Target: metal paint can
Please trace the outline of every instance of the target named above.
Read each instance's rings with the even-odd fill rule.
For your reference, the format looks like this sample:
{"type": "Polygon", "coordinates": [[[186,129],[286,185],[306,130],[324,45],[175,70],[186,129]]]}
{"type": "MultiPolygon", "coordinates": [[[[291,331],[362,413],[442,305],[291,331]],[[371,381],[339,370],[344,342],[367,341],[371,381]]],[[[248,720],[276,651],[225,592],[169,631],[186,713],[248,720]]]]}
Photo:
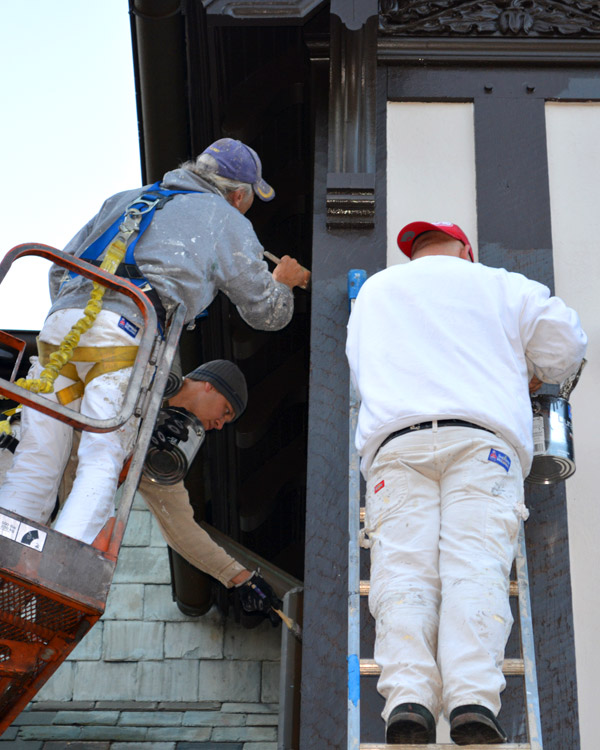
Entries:
{"type": "Polygon", "coordinates": [[[526,480],[531,483],[548,485],[560,482],[574,474],[575,468],[571,407],[568,400],[559,396],[543,395],[532,396],[534,456],[530,473],[526,480]]]}
{"type": "Polygon", "coordinates": [[[171,485],[181,481],[185,476],[205,438],[205,430],[200,420],[187,410],[174,407],[166,407],[160,410],[154,430],[150,446],[146,455],[143,472],[150,480],[158,484],[171,485]],[[166,440],[163,433],[169,435],[166,440]]]}
{"type": "Polygon", "coordinates": [[[184,378],[182,372],[182,364],[178,350],[174,356],[162,399],[168,399],[175,395],[180,389],[183,383],[184,378]]]}

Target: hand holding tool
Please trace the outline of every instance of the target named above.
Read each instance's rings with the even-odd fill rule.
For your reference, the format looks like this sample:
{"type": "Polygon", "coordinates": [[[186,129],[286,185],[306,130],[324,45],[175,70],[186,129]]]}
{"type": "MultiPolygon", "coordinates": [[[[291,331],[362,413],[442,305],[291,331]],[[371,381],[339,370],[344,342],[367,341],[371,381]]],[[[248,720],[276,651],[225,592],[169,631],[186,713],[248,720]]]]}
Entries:
{"type": "Polygon", "coordinates": [[[282,611],[273,607],[273,611],[278,615],[294,636],[298,641],[302,642],[302,632],[300,626],[296,623],[282,611]]]}
{"type": "Polygon", "coordinates": [[[281,608],[283,604],[269,584],[255,571],[251,577],[238,586],[241,604],[244,610],[250,612],[261,612],[271,620],[272,624],[276,624],[276,615],[280,618],[298,640],[302,642],[302,635],[300,626],[284,613],[281,608]]]}
{"type": "MultiPolygon", "coordinates": [[[[270,260],[277,265],[282,262],[280,258],[273,254],[268,251],[264,251],[264,257],[270,260]]],[[[302,289],[307,290],[310,288],[310,284],[311,272],[303,266],[299,267],[308,274],[308,279],[305,284],[297,285],[302,289]]]]}

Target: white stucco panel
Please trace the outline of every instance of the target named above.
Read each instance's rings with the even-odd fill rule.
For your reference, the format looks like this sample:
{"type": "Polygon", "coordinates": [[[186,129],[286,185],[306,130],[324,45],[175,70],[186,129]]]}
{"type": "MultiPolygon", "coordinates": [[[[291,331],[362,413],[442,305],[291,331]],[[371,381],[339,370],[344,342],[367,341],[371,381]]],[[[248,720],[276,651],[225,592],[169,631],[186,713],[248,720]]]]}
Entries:
{"type": "Polygon", "coordinates": [[[477,257],[476,183],[473,103],[388,102],[387,115],[387,260],[389,265],[406,260],[396,245],[397,234],[405,224],[415,220],[436,221],[451,221],[460,225],[467,235],[477,257]]]}
{"type": "Polygon", "coordinates": [[[597,572],[600,568],[600,548],[597,539],[600,528],[600,504],[598,496],[598,460],[600,409],[600,241],[596,224],[600,205],[600,103],[576,103],[548,102],[546,106],[546,116],[552,221],[552,232],[556,293],[577,310],[589,340],[586,369],[570,400],[573,408],[576,473],[567,482],[568,513],[581,738],[581,746],[585,748],[597,746],[597,681],[600,670],[600,652],[597,641],[598,621],[600,614],[600,588],[597,584],[597,572]]]}

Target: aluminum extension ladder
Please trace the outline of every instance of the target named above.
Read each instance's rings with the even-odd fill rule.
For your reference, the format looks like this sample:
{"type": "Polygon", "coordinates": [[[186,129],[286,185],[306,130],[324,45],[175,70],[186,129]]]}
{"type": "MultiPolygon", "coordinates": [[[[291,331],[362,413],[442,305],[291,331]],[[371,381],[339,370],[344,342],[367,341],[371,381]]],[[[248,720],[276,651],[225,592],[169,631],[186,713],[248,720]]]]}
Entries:
{"type": "Polygon", "coordinates": [[[141,417],[141,425],[116,515],[100,533],[92,545],[85,544],[9,511],[0,509],[0,735],[6,729],[103,614],[127,521],[142,470],[145,456],[183,326],[186,308],[179,306],[169,318],[165,338],[156,335],[156,314],[148,298],[133,285],[77,258],[41,244],[23,244],[10,250],[0,264],[0,284],[14,260],[26,256],[39,256],[126,295],[135,302],[144,319],[144,330],[120,414],[111,419],[100,420],[85,416],[15,385],[14,381],[25,346],[24,342],[0,331],[0,346],[18,351],[10,381],[0,378],[0,394],[83,430],[105,432],[116,429],[132,416],[141,417]]]}
{"type": "MultiPolygon", "coordinates": [[[[361,505],[359,458],[354,445],[354,438],[358,421],[359,399],[351,380],[349,406],[349,529],[348,562],[348,678],[347,750],[383,750],[389,748],[412,750],[418,747],[438,750],[459,747],[453,743],[421,745],[396,745],[360,742],[360,704],[361,676],[373,676],[381,673],[374,659],[360,658],[360,597],[368,596],[370,585],[368,580],[360,580],[360,527],[364,520],[365,507],[361,505]]],[[[500,745],[507,750],[543,750],[534,643],[524,529],[523,521],[520,528],[517,553],[515,562],[516,580],[510,582],[510,596],[518,598],[521,655],[520,659],[505,659],[503,669],[504,675],[519,675],[523,677],[526,708],[526,720],[528,741],[524,743],[507,743],[500,745]]],[[[366,279],[366,271],[354,269],[348,272],[348,291],[350,310],[362,284],[366,279]]],[[[483,748],[480,744],[471,748],[483,748]]]]}

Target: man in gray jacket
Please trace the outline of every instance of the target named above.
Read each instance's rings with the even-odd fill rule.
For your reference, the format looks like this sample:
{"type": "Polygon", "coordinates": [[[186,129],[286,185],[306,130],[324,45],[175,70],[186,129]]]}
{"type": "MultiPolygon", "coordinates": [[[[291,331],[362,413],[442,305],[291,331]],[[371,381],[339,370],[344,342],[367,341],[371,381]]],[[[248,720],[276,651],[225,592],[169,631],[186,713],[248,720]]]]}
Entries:
{"type": "MultiPolygon", "coordinates": [[[[263,258],[263,249],[245,215],[255,196],[271,201],[275,191],[263,180],[260,159],[254,151],[239,141],[224,138],[210,145],[199,157],[164,175],[159,187],[176,192],[163,203],[135,245],[134,268],[138,268],[159,312],[169,315],[180,302],[186,307],[186,323],[204,311],[220,290],[228,296],[248,325],[261,330],[280,330],[289,322],[293,313],[293,287],[307,284],[307,271],[286,255],[271,275],[263,258]]],[[[92,417],[106,419],[118,415],[144,324],[136,305],[124,295],[107,290],[93,325],[81,335],[71,362],[60,372],[48,397],[92,417]],[[96,375],[98,365],[108,355],[123,355],[119,368],[96,375]]],[[[46,523],[53,509],[57,490],[72,445],[72,427],[27,407],[22,414],[22,434],[13,465],[0,489],[0,506],[40,523],[46,523]]],[[[111,514],[119,472],[137,436],[137,423],[133,418],[116,431],[107,433],[83,433],[78,453],[78,472],[62,513],[67,517],[79,519],[60,531],[90,544],[111,514]],[[86,510],[71,514],[71,508],[86,510]]],[[[29,378],[39,378],[51,355],[82,317],[92,291],[91,281],[53,266],[49,276],[52,306],[39,337],[39,358],[33,358],[29,378]]],[[[91,221],[66,245],[65,252],[94,261],[88,252],[142,193],[138,188],[110,197],[91,221]]]]}

